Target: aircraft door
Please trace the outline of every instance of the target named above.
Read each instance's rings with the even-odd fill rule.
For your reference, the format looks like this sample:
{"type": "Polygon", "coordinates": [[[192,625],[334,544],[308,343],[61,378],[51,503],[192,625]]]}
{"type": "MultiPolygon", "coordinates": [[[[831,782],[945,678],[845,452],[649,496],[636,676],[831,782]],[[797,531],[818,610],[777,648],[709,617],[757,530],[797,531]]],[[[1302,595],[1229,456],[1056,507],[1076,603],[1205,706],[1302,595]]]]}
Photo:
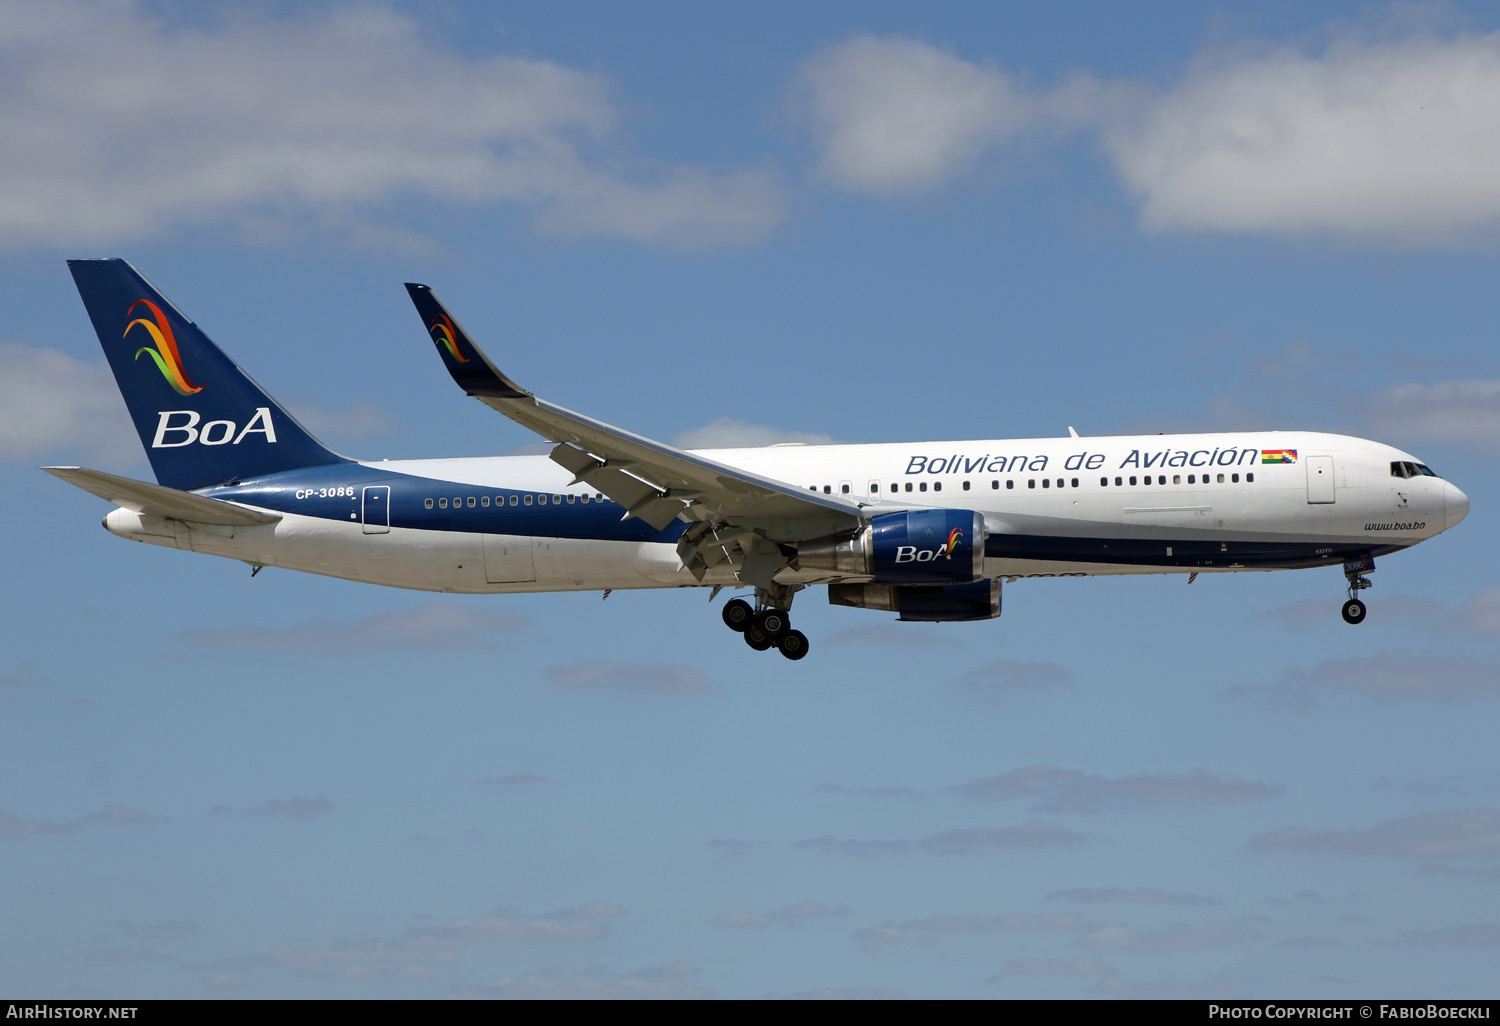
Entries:
{"type": "Polygon", "coordinates": [[[483,552],[487,583],[517,583],[532,582],[537,579],[533,544],[531,537],[485,534],[483,538],[483,552]]]}
{"type": "Polygon", "coordinates": [[[1305,459],[1307,479],[1307,503],[1312,504],[1331,504],[1335,502],[1334,459],[1330,456],[1310,456],[1305,459]]]}
{"type": "Polygon", "coordinates": [[[389,533],[390,527],[389,510],[390,486],[365,486],[362,493],[362,518],[364,535],[389,533]]]}

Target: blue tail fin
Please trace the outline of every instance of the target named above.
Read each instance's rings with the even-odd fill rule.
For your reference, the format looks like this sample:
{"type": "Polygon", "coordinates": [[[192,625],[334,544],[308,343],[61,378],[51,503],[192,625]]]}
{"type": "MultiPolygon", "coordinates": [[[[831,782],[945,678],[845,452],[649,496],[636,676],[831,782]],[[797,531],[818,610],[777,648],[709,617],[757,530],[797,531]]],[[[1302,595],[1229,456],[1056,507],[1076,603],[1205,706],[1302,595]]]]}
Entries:
{"type": "Polygon", "coordinates": [[[160,485],[186,490],[303,467],[351,462],[320,444],[125,260],[69,260],[71,272],[160,485]]]}

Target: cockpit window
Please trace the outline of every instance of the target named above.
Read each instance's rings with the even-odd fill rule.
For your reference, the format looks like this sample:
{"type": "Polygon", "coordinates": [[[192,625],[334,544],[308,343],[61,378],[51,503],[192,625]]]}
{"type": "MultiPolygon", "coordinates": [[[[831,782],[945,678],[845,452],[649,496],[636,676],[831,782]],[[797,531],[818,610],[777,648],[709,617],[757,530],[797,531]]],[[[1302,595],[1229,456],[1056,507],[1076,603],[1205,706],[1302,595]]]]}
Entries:
{"type": "Polygon", "coordinates": [[[1392,461],[1390,465],[1392,477],[1409,478],[1420,476],[1438,477],[1435,472],[1425,465],[1407,461],[1392,461]]]}

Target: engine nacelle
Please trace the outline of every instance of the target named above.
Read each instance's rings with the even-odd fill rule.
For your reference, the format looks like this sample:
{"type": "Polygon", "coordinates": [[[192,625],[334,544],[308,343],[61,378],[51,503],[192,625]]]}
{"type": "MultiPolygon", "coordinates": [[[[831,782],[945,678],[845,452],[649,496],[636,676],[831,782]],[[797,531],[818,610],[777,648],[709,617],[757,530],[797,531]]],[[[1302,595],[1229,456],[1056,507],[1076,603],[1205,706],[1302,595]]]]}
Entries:
{"type": "Polygon", "coordinates": [[[907,586],[880,584],[832,584],[828,586],[829,602],[833,604],[898,612],[900,621],[948,622],[990,619],[1001,616],[1001,581],[997,578],[967,584],[939,586],[907,586]]]}
{"type": "Polygon", "coordinates": [[[798,565],[805,568],[827,570],[880,583],[907,584],[943,584],[972,582],[982,578],[985,534],[982,515],[969,510],[931,509],[884,514],[873,517],[868,525],[854,533],[801,543],[798,547],[798,565]]]}

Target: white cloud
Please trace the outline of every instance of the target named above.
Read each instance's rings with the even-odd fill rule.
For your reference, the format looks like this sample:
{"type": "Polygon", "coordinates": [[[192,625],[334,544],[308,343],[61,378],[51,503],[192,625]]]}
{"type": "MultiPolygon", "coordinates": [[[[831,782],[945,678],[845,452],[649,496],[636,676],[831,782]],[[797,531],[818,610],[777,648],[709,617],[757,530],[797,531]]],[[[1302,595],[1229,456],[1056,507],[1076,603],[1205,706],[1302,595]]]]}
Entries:
{"type": "Polygon", "coordinates": [[[1500,810],[1477,809],[1429,813],[1384,822],[1366,830],[1312,830],[1293,828],[1253,836],[1248,845],[1252,850],[1363,855],[1389,855],[1413,858],[1437,858],[1500,853],[1500,810]]]}
{"type": "Polygon", "coordinates": [[[650,665],[618,664],[607,661],[594,662],[546,668],[543,672],[555,686],[568,690],[588,689],[634,693],[673,694],[705,694],[713,691],[707,677],[698,672],[679,665],[654,664],[650,665]]]}
{"type": "Polygon", "coordinates": [[[1041,765],[1020,768],[997,776],[974,780],[950,789],[967,798],[990,801],[1026,796],[1042,798],[1032,809],[1050,812],[1102,812],[1135,811],[1149,808],[1265,799],[1277,793],[1277,789],[1265,784],[1201,769],[1186,773],[1134,774],[1116,778],[1041,765]]]}
{"type": "Polygon", "coordinates": [[[721,913],[710,919],[715,925],[737,929],[766,929],[778,923],[789,924],[808,919],[848,917],[853,911],[847,904],[832,908],[820,902],[805,901],[788,906],[780,910],[762,914],[754,913],[721,913]]]}
{"type": "Polygon", "coordinates": [[[1500,224],[1500,137],[1493,114],[1500,102],[1500,35],[1457,34],[1446,38],[1408,31],[1399,38],[1340,33],[1318,52],[1291,45],[1201,59],[1176,87],[1146,107],[1138,118],[1109,132],[1107,147],[1126,186],[1142,200],[1142,225],[1150,231],[1217,231],[1280,234],[1318,233],[1417,244],[1451,241],[1500,224]]]}
{"type": "Polygon", "coordinates": [[[917,191],[937,184],[973,165],[987,150],[1014,141],[1028,131],[1059,131],[1086,125],[1127,101],[1120,89],[1080,75],[1050,91],[1038,91],[996,66],[969,62],[923,42],[904,38],[857,35],[819,51],[804,63],[797,80],[797,109],[810,126],[821,155],[817,174],[839,186],[877,194],[917,191]]]}
{"type": "Polygon", "coordinates": [[[1160,888],[1152,887],[1123,888],[1117,887],[1077,888],[1060,891],[1048,895],[1049,900],[1066,900],[1084,904],[1124,903],[1141,904],[1193,905],[1216,905],[1221,903],[1218,899],[1198,894],[1168,892],[1160,888]]]}
{"type": "MultiPolygon", "coordinates": [[[[84,362],[50,348],[13,343],[0,343],[0,460],[28,460],[52,452],[83,452],[89,461],[122,464],[140,461],[144,455],[114,379],[104,361],[84,362]]],[[[0,191],[0,206],[5,202],[0,191]]]]}
{"type": "Polygon", "coordinates": [[[424,649],[476,649],[488,646],[491,633],[520,631],[529,621],[521,614],[498,608],[476,610],[467,606],[441,602],[375,614],[353,622],[318,618],[278,628],[251,627],[184,630],[178,636],[194,645],[235,650],[278,653],[301,652],[336,653],[407,648],[424,649]]]}
{"type": "Polygon", "coordinates": [[[0,199],[0,245],[100,244],[148,236],[186,225],[237,223],[250,235],[283,235],[289,226],[309,224],[341,231],[354,243],[385,247],[409,243],[402,229],[380,225],[370,213],[416,196],[463,204],[511,202],[537,209],[542,230],[688,245],[743,241],[764,235],[784,214],[783,185],[773,169],[715,171],[692,167],[638,167],[607,156],[618,118],[607,79],[543,60],[505,56],[472,57],[424,36],[418,22],[377,6],[348,5],[282,18],[231,12],[214,28],[168,26],[129,0],[59,0],[46,4],[6,3],[0,23],[0,58],[7,70],[7,86],[0,98],[0,157],[8,184],[0,199]]]}
{"type": "Polygon", "coordinates": [[[997,974],[989,978],[985,982],[997,982],[1004,979],[1023,977],[1073,977],[1077,978],[1116,977],[1119,971],[1113,966],[1095,958],[1018,958],[1008,960],[997,974]]]}
{"type": "Polygon", "coordinates": [[[639,970],[628,974],[612,974],[600,966],[575,974],[537,973],[519,977],[502,979],[487,987],[474,989],[474,993],[508,999],[533,1000],[557,999],[636,1000],[681,1000],[710,998],[716,995],[710,990],[687,982],[687,978],[699,973],[697,966],[691,960],[681,960],[669,966],[639,970]]]}
{"type": "Polygon", "coordinates": [[[1500,449],[1500,379],[1451,381],[1427,385],[1411,383],[1394,385],[1378,392],[1361,406],[1369,424],[1387,437],[1413,442],[1461,443],[1485,450],[1500,449]]]}
{"type": "Polygon", "coordinates": [[[1071,672],[1064,666],[1052,661],[996,660],[970,669],[958,679],[958,683],[968,690],[995,696],[1019,693],[1053,690],[1067,685],[1071,680],[1071,672]]]}
{"type": "Polygon", "coordinates": [[[0,838],[19,838],[37,836],[71,834],[82,826],[97,824],[152,824],[164,822],[163,819],[121,805],[109,805],[90,815],[62,823],[34,821],[24,819],[0,812],[0,838]]]}
{"type": "Polygon", "coordinates": [[[288,799],[272,799],[255,808],[246,811],[253,815],[274,816],[297,819],[310,819],[333,811],[333,803],[323,795],[312,798],[295,797],[288,799]]]}
{"type": "Polygon", "coordinates": [[[797,442],[808,444],[830,444],[834,441],[829,435],[807,432],[785,431],[776,428],[750,423],[725,416],[701,427],[682,432],[674,436],[672,444],[681,449],[706,449],[760,447],[797,442]]]}
{"type": "Polygon", "coordinates": [[[1138,931],[1120,924],[1108,924],[1081,936],[1074,943],[1081,947],[1145,953],[1170,953],[1196,951],[1235,945],[1258,939],[1258,935],[1242,927],[1200,926],[1168,926],[1156,931],[1138,931]]]}
{"type": "MultiPolygon", "coordinates": [[[[1263,698],[1273,703],[1299,708],[1311,708],[1318,691],[1334,691],[1380,698],[1425,701],[1444,701],[1500,693],[1500,669],[1491,663],[1464,656],[1389,652],[1376,655],[1323,661],[1308,669],[1297,667],[1287,669],[1278,683],[1267,685],[1237,685],[1229,690],[1236,697],[1263,698]]],[[[1488,600],[1466,608],[1460,626],[1482,631],[1490,627],[1488,600]]]]}
{"type": "Polygon", "coordinates": [[[501,908],[477,917],[457,919],[442,924],[410,930],[395,939],[343,941],[304,947],[284,947],[230,961],[224,968],[272,966],[296,972],[354,980],[429,979],[437,971],[453,972],[461,964],[464,948],[521,945],[592,945],[608,937],[610,930],[605,920],[624,914],[623,907],[601,901],[538,915],[523,915],[513,908],[501,908]]]}
{"type": "Polygon", "coordinates": [[[1070,845],[1083,840],[1083,835],[1054,823],[1038,820],[1029,820],[1025,824],[996,828],[957,828],[929,835],[915,841],[897,840],[866,840],[844,839],[827,835],[795,842],[794,847],[825,854],[839,854],[861,857],[918,852],[941,855],[960,855],[986,853],[1004,850],[1070,845]]]}

